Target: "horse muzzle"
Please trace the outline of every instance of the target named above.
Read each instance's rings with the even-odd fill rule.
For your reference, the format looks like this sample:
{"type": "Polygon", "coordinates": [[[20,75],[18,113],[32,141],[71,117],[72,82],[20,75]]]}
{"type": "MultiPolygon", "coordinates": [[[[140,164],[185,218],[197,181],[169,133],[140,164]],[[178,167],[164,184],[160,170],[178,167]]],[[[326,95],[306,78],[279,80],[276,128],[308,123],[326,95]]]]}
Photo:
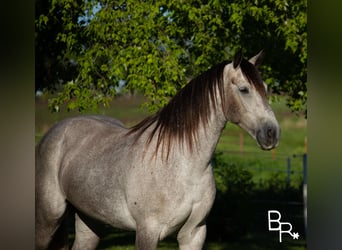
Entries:
{"type": "Polygon", "coordinates": [[[257,142],[261,149],[266,150],[270,150],[274,148],[278,145],[280,136],[280,128],[278,124],[268,123],[266,123],[266,124],[256,131],[256,138],[257,142]]]}

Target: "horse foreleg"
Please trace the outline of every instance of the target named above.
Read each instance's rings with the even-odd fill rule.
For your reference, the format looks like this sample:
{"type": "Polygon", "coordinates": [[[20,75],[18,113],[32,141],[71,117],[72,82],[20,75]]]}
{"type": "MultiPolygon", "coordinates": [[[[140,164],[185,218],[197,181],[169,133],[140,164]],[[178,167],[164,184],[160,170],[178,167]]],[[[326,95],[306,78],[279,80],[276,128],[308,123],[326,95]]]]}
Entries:
{"type": "Polygon", "coordinates": [[[179,245],[179,249],[182,250],[199,250],[203,248],[203,246],[206,236],[206,226],[207,225],[203,224],[202,225],[192,228],[188,230],[182,230],[178,233],[177,238],[179,245]]]}
{"type": "Polygon", "coordinates": [[[206,235],[206,226],[205,221],[213,203],[215,195],[215,189],[214,184],[203,195],[203,200],[200,202],[194,205],[191,213],[187,220],[178,233],[177,238],[179,245],[180,250],[198,250],[202,249],[205,241],[206,235]]]}
{"type": "Polygon", "coordinates": [[[157,249],[160,231],[150,226],[145,225],[143,226],[138,226],[136,232],[135,249],[138,250],[153,250],[157,249]]]}
{"type": "Polygon", "coordinates": [[[72,250],[91,250],[95,249],[98,244],[100,240],[100,238],[97,233],[93,232],[95,231],[95,225],[91,219],[76,213],[75,218],[75,240],[73,245],[72,250]]]}

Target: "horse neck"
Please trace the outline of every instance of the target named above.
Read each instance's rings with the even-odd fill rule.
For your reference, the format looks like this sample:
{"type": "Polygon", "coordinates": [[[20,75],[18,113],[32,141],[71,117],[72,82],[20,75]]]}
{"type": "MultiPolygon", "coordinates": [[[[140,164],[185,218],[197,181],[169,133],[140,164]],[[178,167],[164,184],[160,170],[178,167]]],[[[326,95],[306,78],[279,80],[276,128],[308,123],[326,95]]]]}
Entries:
{"type": "MultiPolygon", "coordinates": [[[[218,90],[217,90],[215,101],[211,100],[206,105],[210,107],[209,112],[204,112],[206,114],[197,118],[195,126],[191,125],[185,127],[194,127],[196,130],[188,131],[184,131],[189,135],[190,132],[193,135],[189,136],[183,134],[183,131],[177,132],[177,127],[173,128],[175,132],[170,132],[170,128],[160,134],[160,128],[158,125],[160,116],[152,116],[136,128],[144,132],[138,135],[139,141],[144,144],[143,151],[144,158],[147,162],[154,158],[156,164],[164,164],[167,162],[174,165],[174,161],[179,162],[175,164],[183,164],[190,168],[194,167],[198,169],[202,167],[206,168],[214,152],[219,139],[226,122],[226,118],[225,113],[222,107],[222,102],[220,94],[218,90]],[[161,140],[159,140],[159,136],[161,136],[161,140]]],[[[191,112],[198,112],[198,110],[196,109],[191,112]]],[[[139,143],[135,143],[135,145],[142,145],[139,143]]],[[[187,123],[188,121],[183,121],[187,123]]]]}
{"type": "Polygon", "coordinates": [[[201,124],[198,130],[198,138],[194,149],[191,157],[194,158],[200,159],[205,162],[209,162],[215,150],[223,129],[226,123],[226,119],[223,113],[219,108],[211,113],[207,125],[201,124]]]}

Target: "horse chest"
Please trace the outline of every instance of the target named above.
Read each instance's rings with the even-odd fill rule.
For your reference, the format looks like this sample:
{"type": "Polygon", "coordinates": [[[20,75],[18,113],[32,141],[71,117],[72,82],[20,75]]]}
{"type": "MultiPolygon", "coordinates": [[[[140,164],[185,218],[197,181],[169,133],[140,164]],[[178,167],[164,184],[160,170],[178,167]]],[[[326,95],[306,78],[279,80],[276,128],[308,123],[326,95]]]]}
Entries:
{"type": "Polygon", "coordinates": [[[210,171],[209,173],[196,180],[191,178],[187,178],[183,185],[180,192],[182,195],[179,196],[180,200],[174,199],[172,203],[169,205],[171,209],[166,210],[167,217],[165,217],[164,226],[163,230],[161,232],[161,238],[175,231],[183,225],[192,220],[201,221],[206,217],[209,212],[214,201],[215,195],[215,186],[213,176],[210,171]]]}
{"type": "Polygon", "coordinates": [[[199,173],[183,173],[171,176],[164,172],[149,172],[149,176],[137,176],[131,179],[131,192],[127,196],[130,209],[134,218],[147,218],[158,221],[158,224],[163,225],[164,229],[165,235],[175,230],[187,220],[191,214],[196,213],[203,217],[209,212],[215,196],[215,189],[214,180],[211,169],[208,166],[208,169],[199,173]]]}

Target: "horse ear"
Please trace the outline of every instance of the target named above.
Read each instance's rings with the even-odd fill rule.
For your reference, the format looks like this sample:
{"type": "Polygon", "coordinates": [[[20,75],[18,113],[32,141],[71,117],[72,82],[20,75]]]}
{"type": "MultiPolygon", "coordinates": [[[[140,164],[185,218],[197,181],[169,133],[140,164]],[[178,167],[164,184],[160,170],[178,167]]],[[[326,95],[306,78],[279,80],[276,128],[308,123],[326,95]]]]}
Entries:
{"type": "Polygon", "coordinates": [[[249,59],[250,64],[251,62],[257,69],[260,66],[264,58],[265,54],[263,50],[261,50],[258,54],[249,59]]]}
{"type": "Polygon", "coordinates": [[[235,54],[233,62],[233,67],[236,68],[239,66],[242,60],[242,51],[240,48],[236,54],[235,54]]]}

